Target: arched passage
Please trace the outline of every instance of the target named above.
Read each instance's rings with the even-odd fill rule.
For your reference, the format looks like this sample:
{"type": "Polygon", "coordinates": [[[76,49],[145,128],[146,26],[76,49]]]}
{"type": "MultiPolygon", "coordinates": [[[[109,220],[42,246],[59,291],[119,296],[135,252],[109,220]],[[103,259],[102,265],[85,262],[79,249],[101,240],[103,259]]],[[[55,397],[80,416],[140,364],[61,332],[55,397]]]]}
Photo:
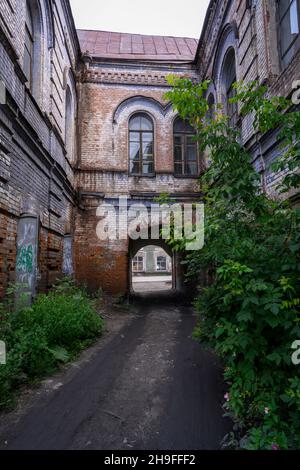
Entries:
{"type": "MultiPolygon", "coordinates": [[[[162,239],[154,240],[150,239],[146,240],[139,239],[135,240],[130,239],[129,244],[129,257],[128,255],[129,264],[128,268],[129,272],[129,293],[142,292],[141,288],[135,289],[135,282],[134,278],[144,276],[144,278],[150,277],[153,281],[147,280],[145,282],[153,282],[153,288],[149,285],[145,287],[145,291],[151,292],[166,290],[183,293],[185,292],[184,275],[183,267],[181,263],[182,259],[181,255],[172,251],[171,247],[162,239]],[[147,266],[147,260],[148,252],[153,259],[148,261],[148,269],[147,266]],[[137,264],[137,272],[134,274],[134,266],[140,261],[139,267],[137,264]],[[166,289],[158,285],[160,282],[164,283],[166,289]],[[159,260],[160,257],[165,258],[165,260],[159,260]],[[136,259],[137,256],[144,259],[136,259]],[[156,276],[159,280],[157,282],[156,276]]],[[[145,285],[142,279],[140,283],[145,285]]]]}

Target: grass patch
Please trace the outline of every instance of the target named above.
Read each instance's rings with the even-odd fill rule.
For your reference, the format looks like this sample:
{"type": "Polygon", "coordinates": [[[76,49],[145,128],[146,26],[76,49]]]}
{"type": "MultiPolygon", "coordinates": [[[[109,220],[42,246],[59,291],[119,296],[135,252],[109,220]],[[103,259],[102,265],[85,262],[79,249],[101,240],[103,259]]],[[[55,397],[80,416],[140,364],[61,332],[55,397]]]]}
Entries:
{"type": "MultiPolygon", "coordinates": [[[[79,352],[91,344],[103,333],[103,320],[97,312],[97,300],[89,297],[85,290],[75,285],[75,281],[65,278],[56,284],[51,293],[38,295],[32,306],[28,306],[28,300],[25,294],[20,295],[17,302],[11,300],[4,304],[0,304],[0,339],[6,343],[7,353],[7,361],[5,365],[0,365],[0,410],[10,409],[14,406],[16,395],[22,385],[33,383],[58,369],[61,364],[68,362],[76,357],[79,352]]],[[[10,297],[15,298],[15,287],[9,290],[10,297]]]]}

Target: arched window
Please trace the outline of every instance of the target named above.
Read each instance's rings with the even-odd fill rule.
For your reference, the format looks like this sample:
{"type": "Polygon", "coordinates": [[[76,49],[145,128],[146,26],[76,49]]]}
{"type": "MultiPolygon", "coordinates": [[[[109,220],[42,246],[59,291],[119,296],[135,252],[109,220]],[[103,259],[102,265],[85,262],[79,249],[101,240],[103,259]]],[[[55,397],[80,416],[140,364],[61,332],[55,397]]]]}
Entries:
{"type": "Polygon", "coordinates": [[[199,172],[198,167],[198,147],[194,137],[195,137],[195,131],[188,121],[186,121],[178,117],[174,123],[174,155],[175,175],[180,176],[197,176],[199,172]]]}
{"type": "Polygon", "coordinates": [[[280,51],[281,55],[281,61],[284,67],[288,65],[296,53],[300,48],[299,22],[300,14],[300,0],[278,0],[278,10],[279,32],[280,51]]]}
{"type": "Polygon", "coordinates": [[[34,41],[34,34],[33,19],[31,7],[28,1],[26,1],[26,17],[25,26],[24,59],[24,72],[27,78],[28,82],[28,86],[31,91],[32,89],[33,65],[34,41]]]}
{"type": "Polygon", "coordinates": [[[68,157],[71,161],[73,158],[73,154],[74,132],[74,119],[73,104],[72,95],[69,86],[67,86],[66,94],[65,117],[65,145],[68,157]]]}
{"type": "Polygon", "coordinates": [[[27,85],[33,95],[37,100],[40,96],[41,90],[41,68],[42,46],[41,42],[42,34],[42,27],[39,4],[37,0],[26,0],[26,10],[25,29],[24,52],[23,69],[27,79],[27,85]]]}
{"type": "Polygon", "coordinates": [[[237,122],[237,103],[231,103],[230,100],[232,98],[236,95],[236,91],[233,86],[237,79],[236,76],[236,66],[235,53],[232,47],[227,53],[224,63],[223,68],[222,79],[224,88],[225,96],[225,100],[226,112],[229,118],[229,124],[234,127],[237,122]]]}
{"type": "Polygon", "coordinates": [[[142,113],[139,113],[132,116],[129,122],[129,143],[130,165],[130,173],[134,175],[149,175],[154,174],[154,128],[152,119],[146,114],[142,113]]]}

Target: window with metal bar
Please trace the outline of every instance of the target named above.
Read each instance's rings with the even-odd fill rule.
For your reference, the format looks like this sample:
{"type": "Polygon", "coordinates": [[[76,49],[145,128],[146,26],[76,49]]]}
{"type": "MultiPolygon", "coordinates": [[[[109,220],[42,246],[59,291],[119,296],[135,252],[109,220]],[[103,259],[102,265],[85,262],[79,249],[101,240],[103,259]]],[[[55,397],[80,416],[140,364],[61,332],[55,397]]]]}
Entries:
{"type": "Polygon", "coordinates": [[[130,165],[130,174],[134,175],[147,176],[154,174],[154,128],[152,119],[148,115],[141,113],[132,116],[129,123],[129,143],[130,165]]]}

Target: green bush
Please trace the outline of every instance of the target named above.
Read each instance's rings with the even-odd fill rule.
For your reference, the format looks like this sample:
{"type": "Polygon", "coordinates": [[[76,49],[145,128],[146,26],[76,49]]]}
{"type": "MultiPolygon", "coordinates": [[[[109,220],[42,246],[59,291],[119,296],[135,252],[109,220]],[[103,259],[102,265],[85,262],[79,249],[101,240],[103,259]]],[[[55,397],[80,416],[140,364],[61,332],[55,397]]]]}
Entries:
{"type": "MultiPolygon", "coordinates": [[[[26,298],[22,295],[18,297],[17,308],[12,309],[12,302],[8,303],[7,309],[2,305],[0,311],[0,338],[6,342],[7,352],[7,364],[0,366],[0,408],[6,408],[12,405],[14,401],[14,393],[20,385],[39,378],[54,371],[62,362],[66,362],[87,345],[100,336],[103,328],[103,322],[96,310],[96,300],[91,300],[83,289],[77,288],[74,282],[68,279],[62,279],[49,294],[40,294],[33,305],[29,307],[26,298]]],[[[15,298],[15,289],[11,288],[10,294],[15,298]]]]}
{"type": "MultiPolygon", "coordinates": [[[[203,250],[192,252],[186,256],[187,274],[193,278],[206,278],[208,282],[199,284],[199,293],[195,304],[200,317],[194,337],[216,351],[225,363],[224,377],[228,385],[224,406],[226,414],[233,419],[233,431],[223,443],[228,447],[253,449],[300,449],[300,368],[292,363],[292,343],[300,338],[300,211],[290,207],[288,202],[273,200],[261,191],[259,177],[252,165],[251,156],[241,144],[237,131],[229,127],[227,117],[216,112],[213,120],[207,117],[208,109],[205,94],[209,83],[194,84],[188,80],[175,80],[171,84],[176,87],[167,94],[183,118],[188,118],[196,129],[200,147],[209,153],[211,164],[200,180],[205,202],[205,245],[203,250]]],[[[239,101],[244,115],[251,114],[255,129],[263,133],[280,128],[279,138],[282,142],[281,157],[274,166],[274,170],[285,171],[285,176],[277,190],[284,193],[300,185],[299,174],[292,171],[300,167],[300,113],[291,110],[291,103],[282,98],[269,98],[266,87],[260,88],[255,83],[247,85],[237,85],[238,95],[233,101],[239,101]]],[[[172,246],[176,240],[170,240],[172,246]]]]}

